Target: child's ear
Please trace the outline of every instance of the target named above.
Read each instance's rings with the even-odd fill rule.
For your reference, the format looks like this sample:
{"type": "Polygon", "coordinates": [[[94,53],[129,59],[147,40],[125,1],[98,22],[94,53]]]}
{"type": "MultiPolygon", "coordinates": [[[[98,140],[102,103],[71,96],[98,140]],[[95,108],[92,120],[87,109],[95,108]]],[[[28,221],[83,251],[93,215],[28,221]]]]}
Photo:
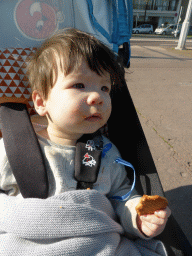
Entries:
{"type": "Polygon", "coordinates": [[[36,90],[34,90],[32,94],[32,98],[33,100],[34,106],[37,112],[40,116],[45,116],[47,113],[46,106],[46,102],[43,96],[42,97],[42,93],[41,93],[36,90]]]}

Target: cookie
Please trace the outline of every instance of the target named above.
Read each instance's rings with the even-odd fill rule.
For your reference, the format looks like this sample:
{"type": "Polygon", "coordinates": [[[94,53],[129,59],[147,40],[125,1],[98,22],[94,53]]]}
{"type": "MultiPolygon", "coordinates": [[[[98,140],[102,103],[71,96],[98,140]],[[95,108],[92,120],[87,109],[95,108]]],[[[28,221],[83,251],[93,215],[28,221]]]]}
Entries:
{"type": "Polygon", "coordinates": [[[141,215],[154,214],[154,212],[158,210],[162,210],[166,208],[168,204],[168,202],[166,198],[156,195],[152,196],[144,195],[143,196],[140,200],[139,204],[135,208],[139,216],[141,215]]]}

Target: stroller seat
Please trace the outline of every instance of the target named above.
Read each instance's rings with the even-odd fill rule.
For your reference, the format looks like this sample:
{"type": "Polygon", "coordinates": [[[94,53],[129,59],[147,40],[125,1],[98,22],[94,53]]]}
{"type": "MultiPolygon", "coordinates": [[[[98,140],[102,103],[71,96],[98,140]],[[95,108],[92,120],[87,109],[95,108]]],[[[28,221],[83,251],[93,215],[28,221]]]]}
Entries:
{"type": "MultiPolygon", "coordinates": [[[[39,40],[32,40],[29,36],[25,37],[26,41],[22,43],[23,33],[17,33],[15,24],[11,32],[13,36],[14,40],[2,40],[0,51],[0,136],[3,137],[8,157],[12,168],[17,170],[18,161],[20,170],[27,175],[29,179],[34,181],[28,189],[28,193],[25,197],[37,197],[46,198],[46,180],[44,164],[39,144],[34,130],[42,129],[46,124],[46,119],[38,116],[34,110],[30,95],[30,90],[28,82],[26,78],[24,69],[27,59],[39,42],[39,40]],[[30,167],[35,162],[38,173],[34,174],[30,167]],[[40,184],[45,184],[45,186],[39,187],[36,182],[37,178],[41,180],[40,184]],[[19,39],[19,43],[23,45],[19,47],[16,38],[19,39]]],[[[112,142],[116,145],[120,152],[123,159],[131,163],[135,167],[137,177],[136,184],[136,190],[141,194],[165,196],[164,194],[158,174],[144,134],[126,83],[125,79],[122,77],[121,85],[112,92],[112,104],[116,106],[112,113],[107,125],[107,134],[112,142]],[[126,109],[129,114],[129,122],[125,117],[126,109]]],[[[117,52],[118,45],[124,44],[125,54],[122,49],[119,52],[120,56],[129,55],[123,64],[128,67],[130,63],[130,49],[129,40],[131,36],[132,26],[132,6],[131,1],[123,1],[111,1],[112,6],[108,9],[118,13],[114,17],[109,15],[111,19],[117,22],[115,29],[119,29],[115,35],[114,30],[112,34],[113,41],[110,37],[110,33],[106,33],[106,27],[101,25],[94,17],[94,15],[90,17],[93,27],[92,32],[99,31],[97,35],[101,35],[105,42],[115,43],[114,44],[117,52]],[[119,35],[119,42],[114,42],[117,34],[119,35]],[[123,20],[118,18],[123,16],[123,20]],[[124,31],[123,28],[129,28],[124,31]],[[121,23],[124,24],[122,28],[121,23]]],[[[177,223],[172,215],[171,216],[163,233],[156,238],[163,242],[170,256],[192,255],[192,248],[186,237],[177,223]]],[[[3,9],[6,14],[7,6],[12,10],[19,6],[17,1],[0,1],[0,21],[4,16],[3,9]]],[[[83,1],[86,6],[86,10],[93,14],[93,10],[98,9],[97,2],[102,6],[101,1],[83,1]]],[[[54,6],[55,10],[62,10],[61,6],[54,6]]],[[[81,21],[81,24],[85,24],[85,31],[89,30],[87,29],[86,22],[81,21]]],[[[2,33],[4,36],[7,32],[4,27],[2,33]]],[[[103,1],[106,8],[109,1],[103,1]]],[[[63,24],[61,18],[58,27],[63,24]]],[[[77,22],[76,27],[80,29],[77,22]]],[[[78,1],[71,1],[77,3],[78,7],[78,1]]],[[[79,7],[79,12],[83,9],[79,7]]],[[[90,16],[87,13],[86,18],[90,16]]]]}

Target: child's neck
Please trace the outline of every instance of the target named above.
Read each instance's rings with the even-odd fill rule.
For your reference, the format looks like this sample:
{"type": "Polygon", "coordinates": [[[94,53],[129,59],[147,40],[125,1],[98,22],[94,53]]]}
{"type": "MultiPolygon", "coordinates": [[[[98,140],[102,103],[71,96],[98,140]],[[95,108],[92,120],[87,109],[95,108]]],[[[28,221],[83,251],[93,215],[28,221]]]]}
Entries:
{"type": "Polygon", "coordinates": [[[38,134],[45,138],[46,139],[47,139],[57,144],[64,145],[72,146],[76,146],[77,140],[78,139],[73,139],[65,138],[56,134],[50,130],[49,129],[45,129],[43,130],[38,132],[38,134]]]}

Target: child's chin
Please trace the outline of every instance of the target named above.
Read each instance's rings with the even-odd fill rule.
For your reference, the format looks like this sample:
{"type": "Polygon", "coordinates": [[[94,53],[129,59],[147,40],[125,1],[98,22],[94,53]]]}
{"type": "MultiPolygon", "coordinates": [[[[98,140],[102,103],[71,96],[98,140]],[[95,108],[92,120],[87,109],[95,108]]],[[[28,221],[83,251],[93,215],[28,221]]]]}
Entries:
{"type": "Polygon", "coordinates": [[[101,126],[97,125],[99,126],[92,128],[94,127],[90,127],[89,129],[89,126],[86,130],[85,128],[84,134],[90,134],[95,132],[101,128],[103,126],[101,126]]]}

